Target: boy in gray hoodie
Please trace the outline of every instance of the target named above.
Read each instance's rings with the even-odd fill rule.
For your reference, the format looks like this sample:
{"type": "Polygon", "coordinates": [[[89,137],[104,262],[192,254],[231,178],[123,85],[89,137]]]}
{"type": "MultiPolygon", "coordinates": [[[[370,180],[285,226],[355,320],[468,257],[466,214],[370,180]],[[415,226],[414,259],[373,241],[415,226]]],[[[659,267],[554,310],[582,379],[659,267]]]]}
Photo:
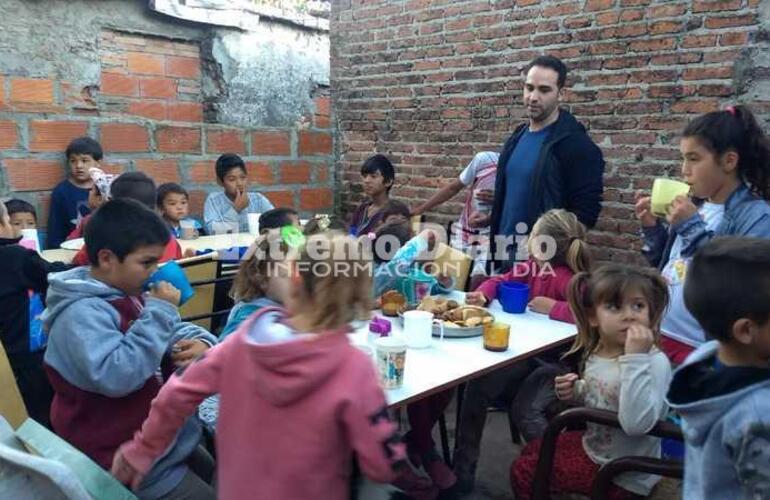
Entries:
{"type": "MultiPolygon", "coordinates": [[[[150,404],[162,385],[161,373],[169,377],[174,369],[183,367],[216,342],[215,337],[197,326],[181,322],[177,308],[181,292],[164,281],[144,296],[143,285],[154,271],[170,237],[168,229],[159,216],[133,199],[111,200],[95,212],[85,229],[85,241],[91,265],[50,275],[47,308],[43,316],[44,328],[49,331],[49,344],[44,359],[46,371],[55,392],[51,410],[51,421],[54,431],[108,470],[119,445],[133,436],[149,413],[150,404]]],[[[184,464],[197,452],[201,431],[196,419],[188,419],[171,446],[155,464],[141,485],[139,496],[147,499],[166,498],[184,491],[196,492],[190,498],[213,498],[213,490],[184,464]]]]}
{"type": "Polygon", "coordinates": [[[684,292],[685,304],[709,337],[716,340],[704,344],[694,351],[674,374],[667,398],[670,406],[680,414],[686,443],[685,470],[683,497],[687,500],[710,498],[770,498],[770,240],[749,238],[725,237],[713,240],[696,253],[689,269],[684,292]]]}

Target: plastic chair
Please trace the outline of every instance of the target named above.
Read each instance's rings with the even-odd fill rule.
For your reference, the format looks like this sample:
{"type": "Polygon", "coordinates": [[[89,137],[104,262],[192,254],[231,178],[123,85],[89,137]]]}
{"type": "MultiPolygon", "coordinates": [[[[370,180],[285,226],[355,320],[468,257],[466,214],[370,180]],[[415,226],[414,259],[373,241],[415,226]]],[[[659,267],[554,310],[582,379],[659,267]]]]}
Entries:
{"type": "MultiPolygon", "coordinates": [[[[532,485],[532,497],[543,500],[550,498],[550,479],[558,436],[566,427],[574,427],[590,422],[617,428],[621,428],[617,413],[609,411],[583,407],[564,410],[551,421],[543,437],[537,466],[532,485]]],[[[596,500],[608,498],[608,490],[612,483],[612,479],[618,474],[629,471],[640,471],[668,477],[683,478],[683,465],[681,461],[647,457],[620,457],[602,466],[593,482],[591,498],[596,500]]],[[[646,435],[679,440],[683,440],[681,429],[671,422],[659,421],[646,435]]]]}

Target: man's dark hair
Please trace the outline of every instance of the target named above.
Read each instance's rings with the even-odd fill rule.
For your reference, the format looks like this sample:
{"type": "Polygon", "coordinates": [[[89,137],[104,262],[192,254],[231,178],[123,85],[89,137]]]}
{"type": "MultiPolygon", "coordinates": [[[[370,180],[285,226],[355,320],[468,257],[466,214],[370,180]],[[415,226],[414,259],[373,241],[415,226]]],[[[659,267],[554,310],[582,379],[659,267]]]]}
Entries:
{"type": "Polygon", "coordinates": [[[528,64],[524,71],[525,75],[535,66],[547,68],[556,72],[558,76],[557,81],[557,85],[558,89],[563,88],[565,84],[568,70],[565,64],[557,57],[548,55],[543,55],[537,57],[528,64]]]}
{"type": "Polygon", "coordinates": [[[8,217],[16,213],[29,213],[33,214],[36,222],[37,220],[36,210],[33,205],[28,202],[24,200],[18,199],[12,199],[5,202],[5,208],[6,206],[8,217]]]}
{"type": "Polygon", "coordinates": [[[684,292],[685,305],[701,326],[709,337],[724,342],[731,342],[733,323],[742,318],[748,318],[763,326],[770,318],[770,240],[756,238],[734,237],[721,237],[713,240],[697,251],[687,271],[684,292]]]}
{"type": "Polygon", "coordinates": [[[189,195],[186,189],[185,189],[180,185],[176,183],[165,183],[157,187],[157,207],[162,208],[165,198],[170,194],[179,194],[185,196],[189,201],[189,195]]]}
{"type": "Polygon", "coordinates": [[[280,228],[288,225],[292,225],[293,223],[291,216],[298,216],[298,212],[292,208],[274,208],[261,214],[259,218],[259,224],[260,232],[267,230],[280,228]]]}
{"type": "Polygon", "coordinates": [[[147,174],[138,171],[122,173],[111,185],[110,192],[112,199],[132,199],[140,202],[150,209],[154,209],[156,204],[157,194],[155,183],[147,174]]]}
{"type": "Polygon", "coordinates": [[[388,193],[392,187],[392,184],[395,179],[395,171],[394,167],[388,158],[381,154],[377,154],[368,158],[363,164],[360,170],[361,175],[372,174],[378,171],[380,172],[385,182],[391,182],[391,184],[388,188],[388,193]]]}
{"type": "Polygon", "coordinates": [[[216,177],[221,181],[223,181],[228,172],[235,168],[241,168],[245,174],[247,172],[245,163],[241,157],[233,153],[224,153],[216,160],[215,167],[216,177]]]}
{"type": "Polygon", "coordinates": [[[89,219],[84,232],[85,243],[89,260],[92,265],[98,266],[98,252],[103,249],[107,249],[113,252],[121,262],[130,254],[141,247],[153,245],[166,245],[171,237],[168,227],[157,214],[138,201],[131,199],[113,199],[101,206],[89,219]]]}
{"type": "Polygon", "coordinates": [[[70,156],[74,154],[87,155],[91,156],[94,160],[99,161],[103,158],[103,150],[99,142],[89,137],[85,136],[73,140],[70,142],[65,151],[65,157],[69,160],[70,156]]]}

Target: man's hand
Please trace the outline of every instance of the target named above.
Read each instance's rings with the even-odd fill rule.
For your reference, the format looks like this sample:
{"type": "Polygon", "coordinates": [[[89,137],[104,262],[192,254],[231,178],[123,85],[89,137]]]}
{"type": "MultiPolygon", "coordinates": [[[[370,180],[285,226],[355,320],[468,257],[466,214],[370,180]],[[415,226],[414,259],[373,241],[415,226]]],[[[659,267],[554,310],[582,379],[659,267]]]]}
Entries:
{"type": "Polygon", "coordinates": [[[489,226],[491,221],[491,214],[487,214],[482,212],[473,212],[468,219],[468,223],[471,228],[481,228],[489,226]]]}

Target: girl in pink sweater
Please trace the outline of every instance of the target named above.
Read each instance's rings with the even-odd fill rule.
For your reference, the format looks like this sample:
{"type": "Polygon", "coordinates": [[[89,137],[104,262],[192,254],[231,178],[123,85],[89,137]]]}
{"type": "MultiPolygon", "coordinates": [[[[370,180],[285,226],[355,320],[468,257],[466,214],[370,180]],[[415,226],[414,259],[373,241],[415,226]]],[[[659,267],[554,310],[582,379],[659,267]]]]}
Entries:
{"type": "Polygon", "coordinates": [[[296,260],[291,259],[286,277],[291,283],[285,309],[267,308],[252,316],[224,341],[181,372],[174,375],[158,395],[141,430],[116,453],[111,472],[124,483],[135,486],[170,443],[180,425],[208,395],[220,393],[220,406],[216,440],[218,464],[218,497],[224,500],[250,498],[291,500],[313,498],[346,499],[354,451],[363,473],[376,482],[392,482],[394,465],[403,461],[404,449],[398,441],[395,425],[389,420],[385,397],[379,385],[372,360],[348,342],[349,325],[352,320],[369,317],[371,278],[360,256],[349,256],[356,242],[339,232],[329,232],[309,237],[305,248],[296,260]]]}
{"type": "Polygon", "coordinates": [[[586,238],[586,230],[574,214],[562,209],[553,209],[543,214],[535,223],[529,238],[530,257],[528,261],[519,263],[507,273],[492,277],[485,281],[473,292],[466,294],[466,303],[485,306],[496,299],[498,285],[503,282],[514,281],[529,284],[529,308],[533,311],[549,315],[550,319],[574,323],[566,298],[569,281],[575,273],[588,271],[591,263],[590,252],[586,238]]]}

